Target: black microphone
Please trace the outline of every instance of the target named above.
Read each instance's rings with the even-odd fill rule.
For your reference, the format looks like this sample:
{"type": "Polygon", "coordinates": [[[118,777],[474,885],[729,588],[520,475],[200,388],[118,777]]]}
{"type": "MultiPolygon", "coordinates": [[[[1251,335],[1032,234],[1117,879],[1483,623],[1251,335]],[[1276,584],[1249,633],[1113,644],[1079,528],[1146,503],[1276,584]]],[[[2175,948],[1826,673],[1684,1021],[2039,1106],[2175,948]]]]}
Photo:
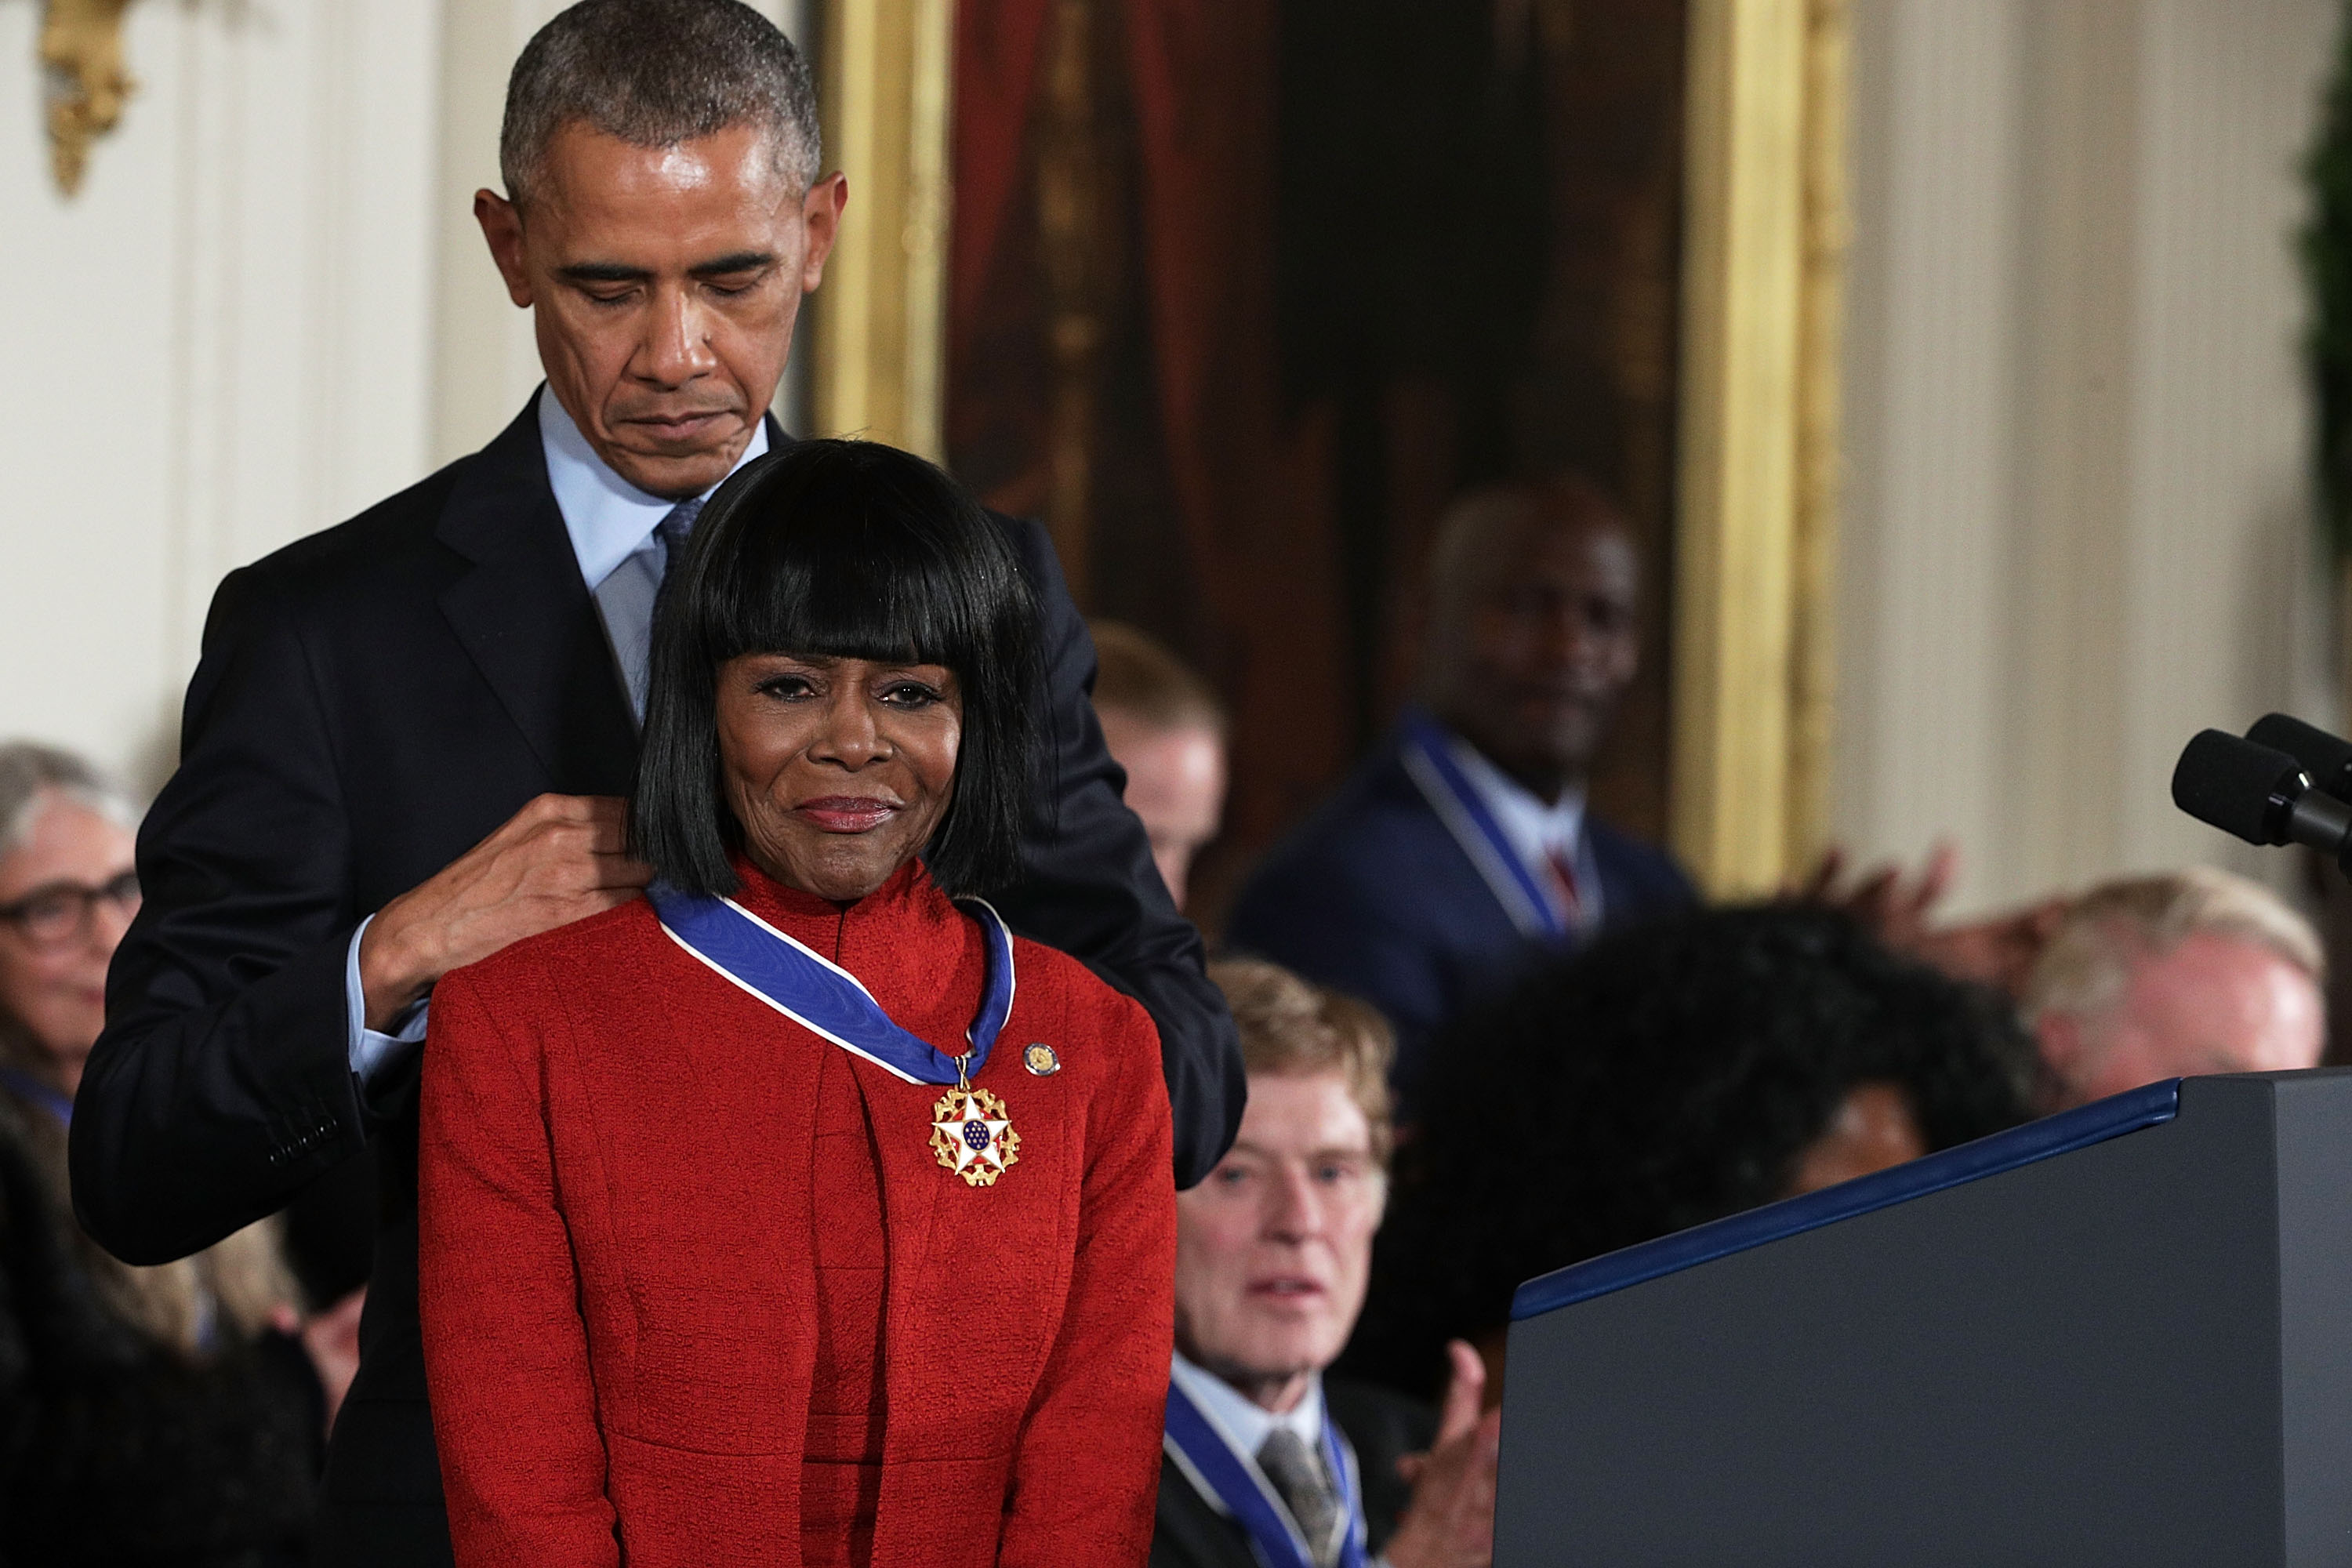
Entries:
{"type": "Polygon", "coordinates": [[[2246,739],[2284,752],[2294,759],[2315,785],[2340,799],[2352,800],[2352,743],[2289,715],[2273,712],[2261,719],[2246,732],[2246,739]]]}
{"type": "Polygon", "coordinates": [[[2294,755],[2213,729],[2194,736],[2180,755],[2172,782],[2174,804],[2192,816],[2256,845],[2304,844],[2325,852],[2352,875],[2352,805],[2316,787],[2294,755]]]}

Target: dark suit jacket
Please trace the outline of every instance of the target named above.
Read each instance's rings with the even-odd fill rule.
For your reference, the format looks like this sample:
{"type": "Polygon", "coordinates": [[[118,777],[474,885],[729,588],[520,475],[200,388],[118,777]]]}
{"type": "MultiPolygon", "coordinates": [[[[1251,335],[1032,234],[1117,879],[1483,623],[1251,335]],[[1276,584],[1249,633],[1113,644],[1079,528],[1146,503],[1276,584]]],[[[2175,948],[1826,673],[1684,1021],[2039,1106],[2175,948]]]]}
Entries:
{"type": "MultiPolygon", "coordinates": [[[[1226,929],[1230,944],[1376,1005],[1395,1026],[1400,1046],[1395,1079],[1408,1108],[1428,1070],[1427,1049],[1438,1030],[1466,1009],[1495,996],[1555,948],[1522,935],[1401,761],[1402,734],[1393,731],[1297,831],[1271,853],[1245,887],[1226,929]]],[[[1687,879],[1670,858],[1588,815],[1586,829],[1601,883],[1603,927],[1612,930],[1690,906],[1696,898],[1687,879]]]]}
{"type": "MultiPolygon", "coordinates": [[[[1410,1489],[1396,1474],[1396,1461],[1404,1455],[1427,1450],[1435,1436],[1436,1417],[1428,1405],[1375,1386],[1326,1376],[1325,1395],[1330,1412],[1356,1455],[1362,1483],[1369,1552],[1382,1552],[1411,1497],[1410,1489]]],[[[1203,1497],[1174,1463],[1162,1462],[1150,1568],[1259,1568],[1244,1527],[1203,1497]]]]}
{"type": "MultiPolygon", "coordinates": [[[[110,971],[109,1026],[89,1060],[71,1134],[75,1205],[89,1232],[129,1262],[184,1257],[287,1202],[373,1142],[381,1163],[380,1222],[359,1374],[334,1433],[324,1492],[334,1562],[446,1561],[447,1549],[417,1332],[415,1068],[362,1104],[347,1060],[345,952],[358,921],[438,871],[541,792],[620,795],[630,790],[637,740],[620,679],[550,488],[533,405],[488,447],[347,522],[230,574],[216,595],[184,710],[181,765],[142,826],[138,860],[146,900],[110,971]]],[[[1245,1087],[1231,1019],[1203,974],[1198,937],[1168,901],[1090,710],[1094,652],[1041,527],[1003,521],[1039,600],[1048,663],[1051,768],[1024,843],[1026,880],[997,901],[1016,931],[1076,955],[1144,1004],[1157,1025],[1175,1120],[1178,1179],[1197,1181],[1232,1139],[1245,1087]]]]}

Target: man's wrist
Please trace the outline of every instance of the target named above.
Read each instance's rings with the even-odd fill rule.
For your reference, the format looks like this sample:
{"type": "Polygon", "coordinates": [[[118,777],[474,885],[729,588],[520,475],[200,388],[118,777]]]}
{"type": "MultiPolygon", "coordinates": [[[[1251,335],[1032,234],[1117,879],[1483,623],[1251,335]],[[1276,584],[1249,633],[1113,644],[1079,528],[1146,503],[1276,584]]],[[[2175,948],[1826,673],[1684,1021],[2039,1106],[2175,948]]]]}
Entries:
{"type": "Polygon", "coordinates": [[[400,919],[397,900],[378,914],[362,932],[358,957],[366,1025],[370,1029],[384,1030],[427,992],[437,974],[426,958],[417,952],[415,929],[400,919]]]}

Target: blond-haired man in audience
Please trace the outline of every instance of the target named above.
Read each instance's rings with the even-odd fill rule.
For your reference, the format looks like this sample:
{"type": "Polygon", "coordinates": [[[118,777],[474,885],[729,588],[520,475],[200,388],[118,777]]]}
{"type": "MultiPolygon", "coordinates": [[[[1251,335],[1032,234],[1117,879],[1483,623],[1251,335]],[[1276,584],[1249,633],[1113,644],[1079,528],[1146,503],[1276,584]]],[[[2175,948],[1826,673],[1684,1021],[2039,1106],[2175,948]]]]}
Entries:
{"type": "Polygon", "coordinates": [[[1499,1412],[1481,1416],[1484,1367],[1467,1343],[1451,1344],[1454,1373],[1442,1416],[1401,1395],[1324,1375],[1350,1336],[1365,1300],[1373,1237],[1385,1210],[1391,1134],[1388,1076],[1393,1037],[1375,1011],[1263,962],[1242,960],[1210,966],[1240,1026],[1250,1097],[1234,1146],[1198,1188],[1179,1194],[1176,1350],[1150,1568],[1483,1568],[1491,1559],[1499,1412]]]}
{"type": "Polygon", "coordinates": [[[1126,623],[1097,619],[1089,623],[1099,666],[1093,698],[1108,748],[1127,776],[1124,802],[1146,827],[1157,868],[1179,910],[1185,908],[1191,862],[1220,831],[1227,785],[1227,713],[1212,688],[1160,642],[1126,623]]]}
{"type": "Polygon", "coordinates": [[[2325,1042],[2323,948],[2310,923],[2270,890],[2248,879],[2211,868],[2194,868],[2176,873],[2108,882],[2074,900],[2033,965],[2021,1007],[2037,1037],[2050,1110],[2080,1104],[2164,1079],[2200,1074],[2305,1068],[2317,1065],[2325,1042]]]}

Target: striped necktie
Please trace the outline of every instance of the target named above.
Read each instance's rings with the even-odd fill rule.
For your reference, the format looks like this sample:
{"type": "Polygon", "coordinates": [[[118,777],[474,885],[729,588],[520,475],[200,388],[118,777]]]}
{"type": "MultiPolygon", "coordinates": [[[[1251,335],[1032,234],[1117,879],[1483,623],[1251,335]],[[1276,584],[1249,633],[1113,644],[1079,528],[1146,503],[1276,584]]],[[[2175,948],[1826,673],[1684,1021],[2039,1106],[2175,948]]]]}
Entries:
{"type": "Polygon", "coordinates": [[[1267,1436],[1255,1458],[1289,1510],[1315,1562],[1325,1568],[1336,1561],[1339,1509],[1336,1490],[1318,1456],[1304,1438],[1287,1426],[1277,1426],[1267,1436]]]}

